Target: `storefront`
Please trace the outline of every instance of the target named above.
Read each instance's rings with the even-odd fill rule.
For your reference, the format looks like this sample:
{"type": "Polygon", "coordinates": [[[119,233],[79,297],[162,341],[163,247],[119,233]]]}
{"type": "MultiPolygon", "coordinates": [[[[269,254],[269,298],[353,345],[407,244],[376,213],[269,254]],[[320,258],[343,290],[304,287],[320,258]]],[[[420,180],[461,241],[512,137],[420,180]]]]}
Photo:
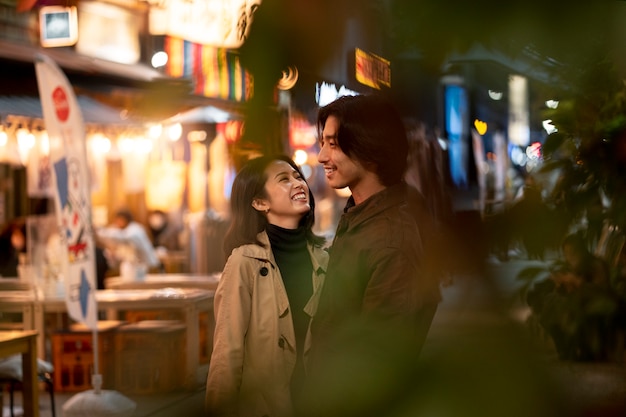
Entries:
{"type": "MultiPolygon", "coordinates": [[[[216,48],[202,47],[205,57],[214,52],[214,60],[203,59],[192,77],[179,71],[176,62],[184,62],[183,56],[173,54],[167,71],[156,69],[145,63],[152,50],[153,35],[148,30],[149,7],[143,2],[130,2],[123,7],[113,2],[84,1],[79,4],[77,29],[81,35],[74,45],[43,48],[38,37],[38,9],[18,13],[12,6],[1,6],[0,26],[0,73],[6,81],[0,91],[0,130],[0,167],[3,179],[0,185],[0,222],[4,223],[12,218],[45,213],[50,207],[43,167],[46,159],[46,132],[41,113],[34,64],[38,54],[44,53],[61,67],[75,90],[85,120],[88,157],[91,169],[93,220],[96,227],[107,224],[117,208],[128,207],[139,221],[147,225],[148,214],[157,210],[165,212],[182,234],[190,213],[206,214],[213,203],[221,217],[224,213],[224,191],[228,182],[228,148],[236,140],[237,134],[223,134],[234,129],[225,122],[242,119],[241,95],[245,88],[245,72],[231,65],[237,56],[216,48]],[[240,83],[228,83],[228,76],[239,73],[240,83]],[[100,36],[115,27],[116,36],[100,36]],[[213,196],[209,196],[208,183],[217,183],[209,189],[213,196]],[[209,62],[217,64],[209,69],[209,62]]],[[[64,10],[71,9],[73,4],[63,4],[64,10]]]]}

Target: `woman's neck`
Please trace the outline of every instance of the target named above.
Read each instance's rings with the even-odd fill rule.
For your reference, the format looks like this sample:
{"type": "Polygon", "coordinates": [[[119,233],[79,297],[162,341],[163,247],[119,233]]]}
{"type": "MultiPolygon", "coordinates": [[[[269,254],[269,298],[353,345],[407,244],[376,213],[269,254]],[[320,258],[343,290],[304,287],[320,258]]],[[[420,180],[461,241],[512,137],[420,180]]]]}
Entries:
{"type": "Polygon", "coordinates": [[[268,223],[285,229],[296,229],[298,228],[301,217],[282,217],[274,216],[271,210],[267,215],[268,223]]]}

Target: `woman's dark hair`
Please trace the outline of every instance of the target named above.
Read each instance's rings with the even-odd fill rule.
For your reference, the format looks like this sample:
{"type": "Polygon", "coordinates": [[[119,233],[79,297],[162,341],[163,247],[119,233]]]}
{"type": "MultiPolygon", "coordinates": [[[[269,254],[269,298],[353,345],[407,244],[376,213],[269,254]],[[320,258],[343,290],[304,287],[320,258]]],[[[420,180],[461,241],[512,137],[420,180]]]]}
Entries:
{"type": "Polygon", "coordinates": [[[28,246],[26,242],[27,236],[26,217],[19,217],[13,219],[3,227],[0,233],[0,276],[11,277],[17,277],[18,274],[17,269],[19,262],[19,254],[27,252],[27,248],[28,246]],[[11,240],[11,236],[15,231],[19,231],[23,236],[25,240],[24,248],[19,250],[14,247],[11,240]]]}
{"type": "Polygon", "coordinates": [[[336,143],[347,156],[357,160],[363,164],[373,164],[375,172],[384,185],[389,186],[402,181],[407,167],[407,158],[409,147],[405,126],[403,121],[393,104],[381,95],[371,95],[343,96],[323,107],[318,111],[317,124],[317,129],[320,139],[324,127],[329,116],[336,116],[339,122],[336,143]]]}
{"type": "MultiPolygon", "coordinates": [[[[227,258],[234,249],[245,244],[263,244],[257,240],[257,234],[264,230],[268,223],[266,217],[251,205],[254,199],[267,197],[265,187],[267,180],[266,169],[273,161],[282,161],[286,162],[305,178],[300,169],[289,157],[282,155],[262,156],[248,161],[238,173],[233,183],[230,202],[231,212],[231,222],[224,239],[224,252],[227,258]]],[[[312,230],[315,219],[314,215],[315,207],[314,197],[309,187],[310,211],[300,221],[299,226],[305,228],[307,240],[315,245],[320,246],[324,243],[324,239],[314,234],[312,230]]]]}

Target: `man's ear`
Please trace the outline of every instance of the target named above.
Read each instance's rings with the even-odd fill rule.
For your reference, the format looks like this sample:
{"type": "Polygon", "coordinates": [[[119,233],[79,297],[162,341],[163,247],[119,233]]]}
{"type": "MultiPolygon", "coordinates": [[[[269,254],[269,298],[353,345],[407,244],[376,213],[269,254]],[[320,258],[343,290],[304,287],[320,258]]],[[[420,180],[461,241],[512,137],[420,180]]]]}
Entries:
{"type": "Polygon", "coordinates": [[[267,200],[263,199],[253,199],[252,204],[253,208],[261,212],[268,212],[269,210],[269,204],[267,200]]]}

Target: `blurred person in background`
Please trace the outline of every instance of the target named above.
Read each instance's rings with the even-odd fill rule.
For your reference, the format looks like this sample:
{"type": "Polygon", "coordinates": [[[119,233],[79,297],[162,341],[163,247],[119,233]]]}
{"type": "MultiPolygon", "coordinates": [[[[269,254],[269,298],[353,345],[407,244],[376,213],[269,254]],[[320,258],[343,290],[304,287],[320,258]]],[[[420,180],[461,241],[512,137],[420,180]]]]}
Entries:
{"type": "Polygon", "coordinates": [[[154,247],[143,225],[134,220],[131,212],[127,209],[121,209],[116,212],[112,223],[110,226],[97,230],[97,240],[107,247],[104,252],[107,257],[108,263],[111,268],[121,268],[123,263],[135,264],[144,266],[148,269],[159,268],[161,264],[154,247]]]}
{"type": "Polygon", "coordinates": [[[438,263],[439,258],[434,221],[422,195],[404,182],[409,146],[404,123],[391,103],[379,96],[343,96],[319,110],[317,123],[320,143],[319,163],[323,165],[328,183],[334,189],[349,188],[351,194],[338,224],[331,248],[327,276],[320,298],[318,311],[312,322],[311,373],[302,397],[298,401],[298,414],[304,416],[344,416],[383,415],[393,395],[403,391],[407,379],[414,369],[440,300],[439,282],[442,275],[438,263]]]}
{"type": "Polygon", "coordinates": [[[148,215],[148,225],[153,246],[159,251],[160,248],[163,251],[173,251],[182,250],[183,248],[180,241],[181,227],[175,224],[169,214],[159,209],[151,211],[148,215]]]}
{"type": "Polygon", "coordinates": [[[233,183],[231,198],[231,224],[225,238],[224,249],[228,258],[215,294],[214,309],[216,325],[206,389],[206,409],[209,416],[263,416],[284,417],[293,416],[292,395],[300,390],[305,370],[305,360],[310,342],[309,329],[311,317],[315,314],[319,292],[323,282],[328,255],[322,248],[324,240],[312,232],[315,205],[313,196],[300,170],[292,160],[284,156],[272,157],[265,156],[251,160],[240,170],[233,183]]]}
{"type": "Polygon", "coordinates": [[[7,223],[0,234],[0,276],[5,277],[18,277],[18,265],[25,261],[20,261],[20,257],[26,257],[27,249],[26,241],[27,237],[26,228],[26,222],[24,218],[16,218],[7,223]]]}

